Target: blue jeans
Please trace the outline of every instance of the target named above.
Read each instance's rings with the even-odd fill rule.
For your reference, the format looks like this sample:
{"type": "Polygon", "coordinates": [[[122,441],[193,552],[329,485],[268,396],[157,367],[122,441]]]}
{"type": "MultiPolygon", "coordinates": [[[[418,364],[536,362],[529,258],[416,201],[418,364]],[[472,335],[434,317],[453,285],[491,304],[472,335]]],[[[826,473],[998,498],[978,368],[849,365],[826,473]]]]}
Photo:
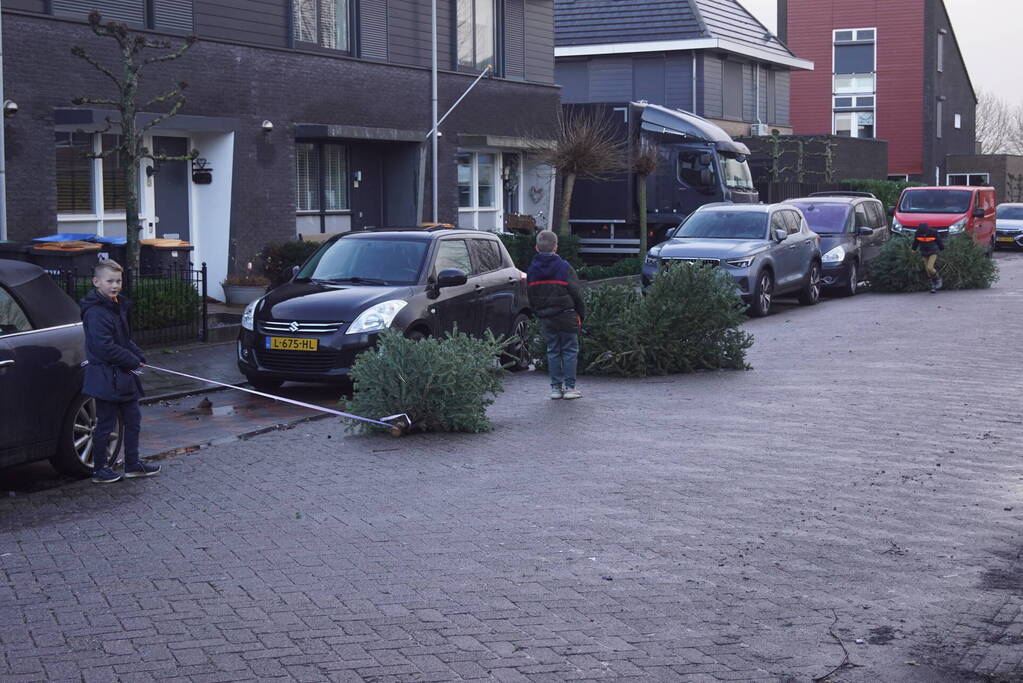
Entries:
{"type": "Polygon", "coordinates": [[[579,349],[578,334],[574,332],[562,332],[554,331],[544,325],[543,330],[546,341],[549,372],[552,387],[570,389],[575,387],[577,363],[579,349]]]}
{"type": "Polygon", "coordinates": [[[109,437],[116,427],[118,415],[122,418],[124,426],[124,440],[125,462],[126,467],[138,465],[140,461],[139,450],[139,442],[141,415],[138,400],[134,400],[123,402],[112,402],[95,399],[97,410],[97,424],[93,442],[93,450],[94,468],[97,470],[107,466],[107,450],[109,437]]]}

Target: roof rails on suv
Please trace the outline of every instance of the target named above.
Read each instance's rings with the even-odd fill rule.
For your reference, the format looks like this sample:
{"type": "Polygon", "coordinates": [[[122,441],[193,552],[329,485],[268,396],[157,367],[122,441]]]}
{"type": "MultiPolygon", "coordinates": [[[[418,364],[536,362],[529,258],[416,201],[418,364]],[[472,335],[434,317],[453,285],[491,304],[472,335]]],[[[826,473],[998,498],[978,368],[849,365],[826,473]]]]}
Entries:
{"type": "Polygon", "coordinates": [[[860,197],[876,199],[876,196],[872,193],[868,192],[845,190],[840,190],[836,191],[823,191],[811,193],[807,196],[812,197],[825,197],[829,196],[838,197],[860,197]]]}

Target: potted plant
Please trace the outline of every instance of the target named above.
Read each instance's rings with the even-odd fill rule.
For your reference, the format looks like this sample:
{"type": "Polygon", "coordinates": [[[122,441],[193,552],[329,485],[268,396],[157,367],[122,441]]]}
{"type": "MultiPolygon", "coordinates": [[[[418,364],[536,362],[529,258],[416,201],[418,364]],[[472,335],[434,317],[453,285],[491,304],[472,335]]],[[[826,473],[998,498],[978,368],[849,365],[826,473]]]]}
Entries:
{"type": "Polygon", "coordinates": [[[252,263],[248,262],[246,269],[238,273],[231,273],[221,282],[225,295],[225,300],[228,305],[246,305],[260,296],[266,291],[269,281],[266,277],[253,272],[252,263]]]}

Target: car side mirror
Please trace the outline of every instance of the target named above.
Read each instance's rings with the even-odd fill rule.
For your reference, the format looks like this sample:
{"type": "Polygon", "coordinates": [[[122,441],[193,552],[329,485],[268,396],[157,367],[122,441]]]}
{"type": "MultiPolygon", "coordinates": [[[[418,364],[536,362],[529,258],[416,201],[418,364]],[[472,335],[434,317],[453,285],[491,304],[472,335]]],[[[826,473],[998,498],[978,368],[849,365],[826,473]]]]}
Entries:
{"type": "Polygon", "coordinates": [[[982,218],[986,216],[985,211],[983,207],[976,207],[973,211],[973,217],[978,218],[982,218]]]}
{"type": "Polygon", "coordinates": [[[296,265],[294,266],[293,266],[291,270],[291,274],[292,278],[295,278],[298,274],[300,270],[300,266],[296,265]]]}
{"type": "Polygon", "coordinates": [[[444,269],[438,275],[436,285],[437,289],[448,287],[463,285],[467,283],[467,276],[465,272],[459,269],[444,269]]]}
{"type": "Polygon", "coordinates": [[[856,231],[856,235],[861,236],[870,236],[874,234],[874,229],[870,227],[864,226],[859,226],[856,231]]]}
{"type": "Polygon", "coordinates": [[[780,228],[775,228],[772,233],[774,238],[777,242],[783,242],[787,237],[787,230],[780,228]]]}

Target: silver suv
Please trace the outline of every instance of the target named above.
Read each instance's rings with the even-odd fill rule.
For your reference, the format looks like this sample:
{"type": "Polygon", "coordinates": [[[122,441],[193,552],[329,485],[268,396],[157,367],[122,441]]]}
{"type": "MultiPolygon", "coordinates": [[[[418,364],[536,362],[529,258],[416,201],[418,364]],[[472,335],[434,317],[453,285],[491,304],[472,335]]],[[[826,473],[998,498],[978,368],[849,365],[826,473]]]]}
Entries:
{"type": "Polygon", "coordinates": [[[819,300],[821,271],[820,237],[809,228],[801,210],[790,204],[746,205],[716,203],[702,206],[695,211],[669,235],[669,239],[649,250],[642,269],[643,287],[649,286],[660,270],[673,261],[697,262],[725,269],[735,280],[737,292],[747,304],[751,315],[757,317],[768,315],[775,296],[796,295],[803,305],[813,305],[819,300]]]}

